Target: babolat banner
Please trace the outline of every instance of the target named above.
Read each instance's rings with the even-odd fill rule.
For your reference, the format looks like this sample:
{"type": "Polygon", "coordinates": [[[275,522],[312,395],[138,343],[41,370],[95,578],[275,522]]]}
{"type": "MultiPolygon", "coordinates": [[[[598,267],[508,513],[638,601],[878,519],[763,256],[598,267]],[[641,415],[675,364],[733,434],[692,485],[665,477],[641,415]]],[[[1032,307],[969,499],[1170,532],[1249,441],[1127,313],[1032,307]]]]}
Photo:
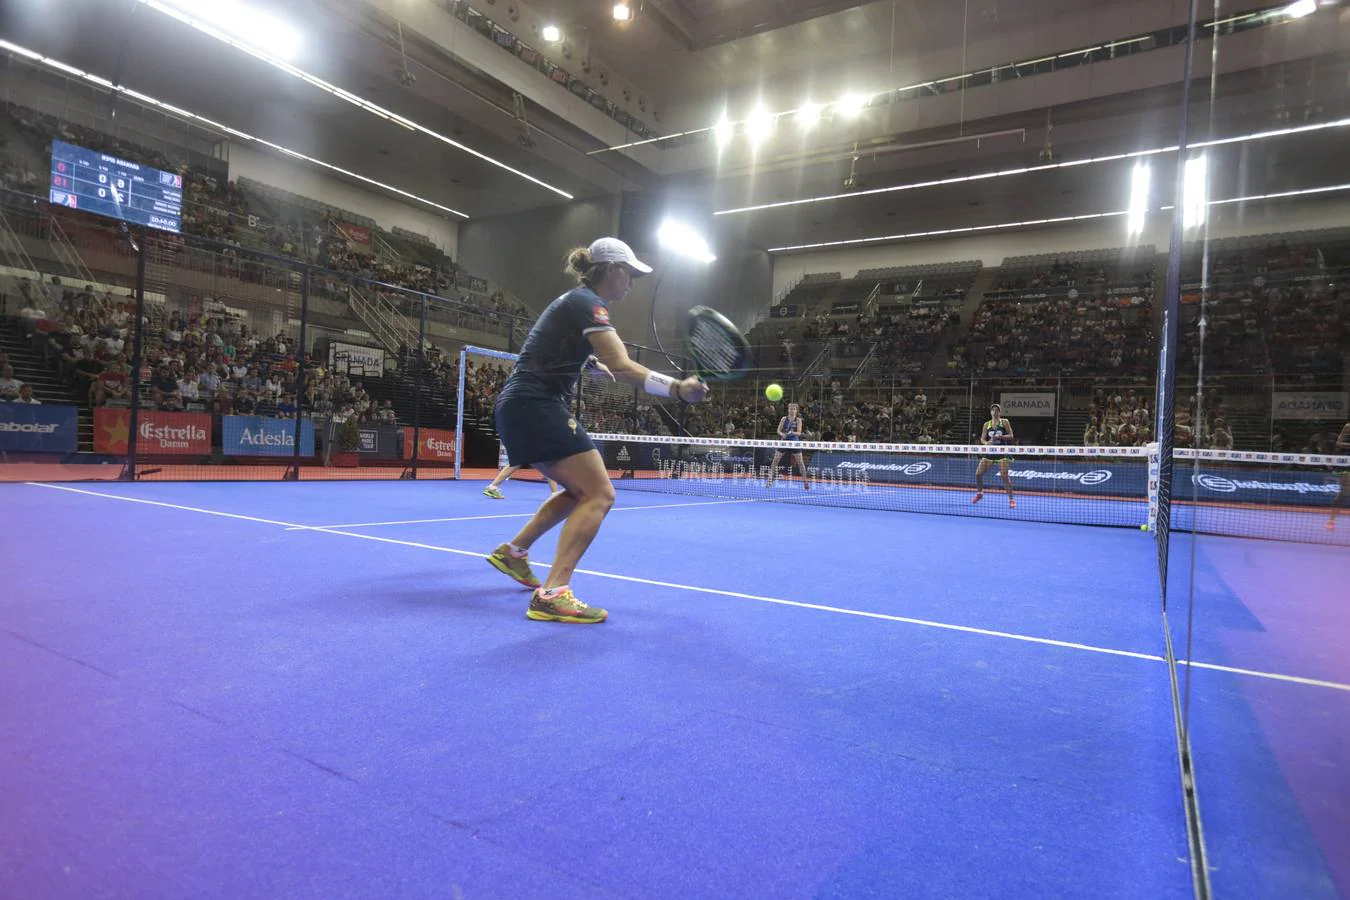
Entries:
{"type": "Polygon", "coordinates": [[[0,403],[0,450],[14,452],[74,452],[77,448],[78,414],[76,406],[14,403],[0,403]]]}
{"type": "MultiPolygon", "coordinates": [[[[228,456],[294,456],[295,420],[252,416],[222,416],[222,452],[228,456]]],[[[304,419],[301,423],[301,456],[313,456],[315,452],[315,432],[312,420],[304,419]]]]}

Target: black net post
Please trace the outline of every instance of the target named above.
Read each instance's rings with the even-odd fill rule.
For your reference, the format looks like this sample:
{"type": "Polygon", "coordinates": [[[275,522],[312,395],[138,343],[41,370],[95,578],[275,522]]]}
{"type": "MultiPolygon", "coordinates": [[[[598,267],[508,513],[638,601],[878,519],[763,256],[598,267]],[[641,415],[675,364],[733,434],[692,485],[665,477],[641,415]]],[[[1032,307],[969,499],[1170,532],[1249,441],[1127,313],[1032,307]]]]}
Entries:
{"type": "Polygon", "coordinates": [[[305,420],[305,411],[303,407],[303,398],[305,397],[308,360],[308,343],[307,326],[312,275],[312,266],[302,266],[301,275],[300,306],[298,344],[296,350],[295,408],[294,439],[292,465],[287,475],[288,480],[300,480],[303,424],[305,420]]]}
{"type": "Polygon", "coordinates": [[[136,307],[132,350],[129,425],[127,440],[127,459],[123,478],[128,481],[134,481],[136,477],[137,439],[139,429],[140,397],[142,381],[141,374],[143,359],[144,332],[146,319],[145,300],[146,260],[146,229],[142,227],[137,230],[137,240],[132,243],[136,249],[135,306],[136,307]]]}
{"type": "Polygon", "coordinates": [[[407,477],[416,480],[421,442],[421,400],[423,391],[429,388],[427,381],[429,373],[428,366],[424,365],[423,349],[426,345],[426,333],[428,298],[422,294],[419,298],[419,324],[416,348],[414,353],[404,354],[404,358],[414,360],[413,391],[413,445],[407,477]]]}

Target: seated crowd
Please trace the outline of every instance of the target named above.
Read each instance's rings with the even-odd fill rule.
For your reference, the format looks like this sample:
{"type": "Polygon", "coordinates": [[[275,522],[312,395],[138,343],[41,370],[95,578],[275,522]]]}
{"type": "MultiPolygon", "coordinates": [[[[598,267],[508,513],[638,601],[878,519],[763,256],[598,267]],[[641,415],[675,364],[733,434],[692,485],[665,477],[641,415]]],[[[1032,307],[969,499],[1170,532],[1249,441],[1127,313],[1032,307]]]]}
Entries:
{"type": "MultiPolygon", "coordinates": [[[[193,245],[192,237],[206,238],[227,245],[219,251],[234,259],[249,258],[249,246],[264,248],[276,254],[301,258],[338,272],[440,296],[455,287],[455,267],[450,261],[444,270],[381,258],[369,247],[348,240],[339,220],[330,213],[318,218],[296,211],[270,219],[251,207],[249,195],[235,183],[194,171],[161,153],[10,102],[5,107],[5,130],[26,144],[27,154],[0,145],[0,184],[38,196],[45,194],[45,171],[35,171],[32,158],[49,159],[51,141],[57,139],[184,176],[183,236],[160,235],[163,241],[193,245]]],[[[528,309],[498,294],[481,302],[464,295],[460,301],[471,306],[486,306],[489,315],[534,318],[528,309]]],[[[62,217],[82,218],[84,214],[61,209],[62,217]]]]}
{"type": "MultiPolygon", "coordinates": [[[[394,424],[396,415],[390,401],[374,401],[361,385],[314,362],[306,368],[303,394],[297,396],[299,369],[294,340],[283,332],[269,337],[255,333],[241,318],[207,302],[200,313],[155,310],[148,315],[143,336],[142,399],[147,408],[168,411],[201,411],[215,415],[242,414],[287,417],[301,411],[311,415],[394,424]]],[[[59,293],[59,300],[42,300],[30,282],[24,282],[23,293],[32,303],[24,308],[39,315],[19,318],[28,336],[53,359],[78,400],[92,407],[130,403],[134,305],[122,296],[56,285],[48,292],[59,293]],[[43,301],[53,305],[49,311],[35,306],[43,301]]]]}

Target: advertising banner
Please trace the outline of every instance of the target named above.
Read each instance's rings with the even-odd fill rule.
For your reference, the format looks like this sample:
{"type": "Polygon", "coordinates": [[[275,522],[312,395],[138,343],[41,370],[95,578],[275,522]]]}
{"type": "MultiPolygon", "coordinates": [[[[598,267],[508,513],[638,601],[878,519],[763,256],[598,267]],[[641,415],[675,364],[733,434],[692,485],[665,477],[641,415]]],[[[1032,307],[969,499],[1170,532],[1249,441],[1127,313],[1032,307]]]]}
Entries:
{"type": "MultiPolygon", "coordinates": [[[[294,455],[295,420],[250,416],[222,416],[222,449],[225,455],[252,456],[280,456],[289,457],[294,455]]],[[[304,419],[301,428],[301,456],[313,456],[315,452],[315,430],[312,420],[304,419]]]]}
{"type": "Polygon", "coordinates": [[[1056,397],[1055,393],[1035,392],[1000,392],[999,402],[1002,407],[1004,416],[1008,418],[1053,418],[1056,413],[1056,397]]]}
{"type": "Polygon", "coordinates": [[[368,246],[371,242],[371,232],[369,228],[345,223],[335,223],[338,230],[349,242],[361,245],[368,246]]]}
{"type": "Polygon", "coordinates": [[[369,424],[358,426],[359,441],[357,451],[364,456],[395,459],[400,457],[400,434],[397,426],[388,424],[369,424]]]}
{"type": "Polygon", "coordinates": [[[1274,392],[1273,397],[1273,417],[1277,420],[1330,421],[1342,423],[1350,419],[1349,408],[1346,392],[1274,392]]]}
{"type": "MultiPolygon", "coordinates": [[[[421,428],[416,439],[421,441],[417,456],[419,460],[453,463],[455,455],[455,432],[441,429],[421,428]]],[[[403,459],[412,459],[415,443],[415,430],[411,427],[404,427],[403,459]]]]}
{"type": "Polygon", "coordinates": [[[20,403],[0,403],[0,450],[16,452],[74,452],[77,448],[78,412],[76,406],[62,405],[44,405],[20,403]]]}
{"type": "MultiPolygon", "coordinates": [[[[137,455],[206,455],[211,453],[211,416],[203,413],[167,412],[141,409],[138,416],[137,455]]],[[[130,410],[125,408],[98,407],[94,411],[94,450],[99,453],[124,454],[128,451],[128,439],[130,431],[130,410]]]]}

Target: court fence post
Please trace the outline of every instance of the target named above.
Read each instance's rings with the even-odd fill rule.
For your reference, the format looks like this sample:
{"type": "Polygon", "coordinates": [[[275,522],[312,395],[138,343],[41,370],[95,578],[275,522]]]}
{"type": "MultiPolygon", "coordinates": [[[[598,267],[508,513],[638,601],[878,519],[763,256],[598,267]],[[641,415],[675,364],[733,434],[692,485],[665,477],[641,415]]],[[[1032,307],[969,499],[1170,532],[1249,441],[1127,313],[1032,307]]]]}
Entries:
{"type": "Polygon", "coordinates": [[[136,479],[137,440],[139,428],[141,377],[141,370],[143,362],[143,343],[145,324],[145,293],[147,238],[147,229],[143,225],[138,229],[139,243],[137,254],[135,284],[136,315],[133,342],[129,426],[127,438],[127,458],[123,480],[132,481],[136,479]]]}
{"type": "Polygon", "coordinates": [[[460,349],[457,386],[456,418],[454,460],[454,477],[456,481],[461,479],[464,437],[464,414],[467,344],[460,349]]]}
{"type": "Polygon", "coordinates": [[[420,448],[421,398],[428,370],[426,355],[424,351],[426,344],[426,330],[428,297],[423,293],[419,299],[419,325],[416,350],[410,356],[416,368],[413,381],[413,443],[408,477],[413,480],[417,480],[420,448]]]}
{"type": "Polygon", "coordinates": [[[308,363],[307,322],[312,270],[307,264],[301,270],[301,301],[298,345],[296,353],[295,412],[295,421],[293,433],[293,444],[292,465],[285,476],[286,480],[299,480],[302,437],[305,414],[304,403],[306,383],[306,367],[308,363]]]}

